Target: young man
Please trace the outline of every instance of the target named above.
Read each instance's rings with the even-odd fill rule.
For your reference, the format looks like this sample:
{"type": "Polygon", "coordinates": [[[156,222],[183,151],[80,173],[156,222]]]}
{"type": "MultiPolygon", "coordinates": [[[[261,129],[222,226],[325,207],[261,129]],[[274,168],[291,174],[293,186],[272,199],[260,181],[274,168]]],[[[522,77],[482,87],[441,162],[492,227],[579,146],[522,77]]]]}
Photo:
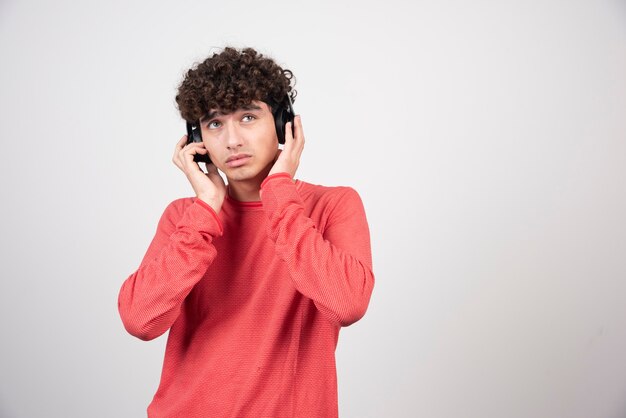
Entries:
{"type": "Polygon", "coordinates": [[[152,340],[169,330],[161,381],[148,410],[148,417],[242,417],[265,418],[294,417],[338,417],[335,353],[340,327],[352,324],[365,314],[374,283],[368,226],[360,196],[351,187],[325,187],[294,179],[305,141],[300,115],[284,127],[284,150],[279,149],[274,107],[289,95],[295,98],[291,85],[292,73],[250,48],[240,50],[226,48],[189,71],[180,86],[176,99],[183,118],[192,124],[199,120],[202,143],[188,143],[186,135],[177,143],[172,161],[184,172],[197,196],[174,200],[166,208],[158,224],[157,231],[138,269],[125,280],[119,293],[119,311],[127,332],[143,340],[152,340]],[[197,154],[211,157],[205,174],[193,158],[197,154]],[[223,172],[229,182],[224,182],[217,169],[223,172]]]}

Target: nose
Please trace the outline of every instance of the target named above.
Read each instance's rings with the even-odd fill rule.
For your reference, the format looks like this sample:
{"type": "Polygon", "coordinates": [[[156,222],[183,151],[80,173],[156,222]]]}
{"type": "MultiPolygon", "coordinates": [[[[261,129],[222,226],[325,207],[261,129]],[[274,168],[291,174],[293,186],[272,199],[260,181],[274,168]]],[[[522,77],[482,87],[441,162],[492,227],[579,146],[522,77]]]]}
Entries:
{"type": "Polygon", "coordinates": [[[226,128],[224,133],[225,135],[224,139],[224,143],[229,150],[235,150],[239,148],[243,144],[243,140],[237,124],[231,121],[226,124],[226,128]]]}

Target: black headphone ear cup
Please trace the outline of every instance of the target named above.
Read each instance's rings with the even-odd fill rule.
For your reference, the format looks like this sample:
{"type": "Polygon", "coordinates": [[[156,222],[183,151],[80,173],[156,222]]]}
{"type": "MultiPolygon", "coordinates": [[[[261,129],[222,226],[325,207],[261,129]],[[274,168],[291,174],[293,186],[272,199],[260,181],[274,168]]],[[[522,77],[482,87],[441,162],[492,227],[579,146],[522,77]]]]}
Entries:
{"type": "Polygon", "coordinates": [[[286,121],[285,118],[285,110],[281,106],[274,114],[275,126],[279,144],[285,144],[285,133],[284,129],[286,121]]]}
{"type": "MultiPolygon", "coordinates": [[[[192,142],[199,143],[203,143],[202,138],[201,131],[200,127],[198,123],[193,123],[187,122],[186,126],[187,128],[187,136],[188,134],[187,144],[192,142]]],[[[206,154],[194,154],[194,162],[200,162],[211,163],[210,157],[206,154]]]]}
{"type": "Polygon", "coordinates": [[[286,123],[291,122],[293,123],[294,117],[295,117],[289,96],[287,96],[282,103],[278,104],[275,102],[270,102],[273,110],[274,121],[279,144],[285,144],[285,127],[286,123]]]}
{"type": "Polygon", "coordinates": [[[192,124],[192,123],[187,122],[187,126],[188,142],[202,142],[202,140],[201,131],[197,123],[192,124]]]}

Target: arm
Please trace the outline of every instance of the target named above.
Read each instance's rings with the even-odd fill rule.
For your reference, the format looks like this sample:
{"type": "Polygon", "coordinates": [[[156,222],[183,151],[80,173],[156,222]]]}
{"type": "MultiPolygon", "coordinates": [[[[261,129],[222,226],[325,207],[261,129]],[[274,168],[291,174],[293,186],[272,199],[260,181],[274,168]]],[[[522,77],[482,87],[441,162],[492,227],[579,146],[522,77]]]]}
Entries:
{"type": "Polygon", "coordinates": [[[324,234],[317,230],[313,220],[304,214],[304,206],[290,175],[286,173],[279,173],[267,177],[261,186],[263,206],[268,217],[268,236],[275,244],[277,255],[286,262],[290,275],[297,290],[304,295],[313,300],[319,311],[325,315],[333,322],[341,326],[348,326],[361,318],[367,309],[374,283],[372,267],[369,229],[361,199],[355,190],[347,187],[329,204],[333,206],[329,214],[324,234]]]}
{"type": "Polygon", "coordinates": [[[222,225],[214,210],[202,200],[197,199],[183,211],[183,199],[178,199],[169,204],[160,218],[156,233],[138,269],[127,278],[121,288],[118,299],[118,309],[124,325],[129,333],[143,340],[151,340],[165,333],[172,325],[178,317],[183,301],[195,285],[203,276],[217,254],[212,242],[214,238],[222,235],[223,231],[222,225]]]}

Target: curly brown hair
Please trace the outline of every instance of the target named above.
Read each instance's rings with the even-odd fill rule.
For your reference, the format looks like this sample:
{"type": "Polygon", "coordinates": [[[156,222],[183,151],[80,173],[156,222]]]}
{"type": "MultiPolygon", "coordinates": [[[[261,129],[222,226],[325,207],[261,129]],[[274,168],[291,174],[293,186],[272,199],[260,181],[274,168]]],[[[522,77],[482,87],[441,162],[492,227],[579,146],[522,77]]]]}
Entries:
{"type": "Polygon", "coordinates": [[[294,102],[297,93],[291,85],[291,80],[295,78],[290,70],[283,69],[270,58],[264,56],[252,48],[246,48],[239,50],[232,47],[225,47],[222,52],[214,54],[201,63],[188,70],[185,77],[179,86],[176,101],[182,118],[189,122],[197,121],[211,109],[218,109],[226,113],[232,112],[256,100],[266,102],[271,106],[276,103],[282,103],[288,94],[294,102]]]}

